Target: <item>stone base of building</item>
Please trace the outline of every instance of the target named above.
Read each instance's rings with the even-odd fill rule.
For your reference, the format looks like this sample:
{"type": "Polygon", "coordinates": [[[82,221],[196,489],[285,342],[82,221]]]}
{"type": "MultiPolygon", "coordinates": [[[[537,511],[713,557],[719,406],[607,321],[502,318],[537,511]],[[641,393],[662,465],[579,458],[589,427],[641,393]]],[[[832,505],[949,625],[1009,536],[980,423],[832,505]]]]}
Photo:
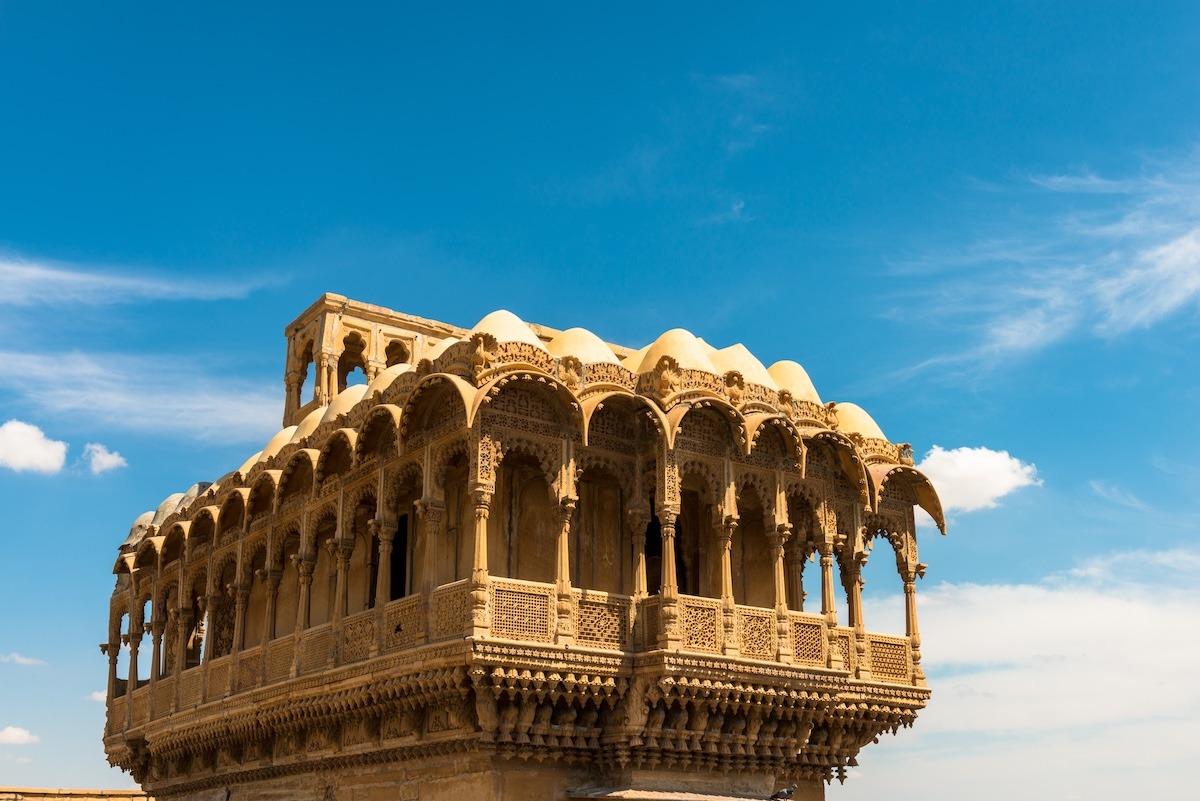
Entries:
{"type": "MultiPolygon", "coordinates": [[[[156,793],[157,801],[465,801],[592,801],[602,798],[623,801],[748,801],[768,799],[777,787],[773,776],[753,774],[708,775],[678,771],[630,771],[620,775],[599,778],[585,766],[566,768],[550,764],[517,763],[467,755],[422,763],[350,766],[271,776],[230,785],[222,784],[175,794],[156,793]]],[[[824,783],[812,781],[799,785],[792,801],[824,801],[824,783]]]]}

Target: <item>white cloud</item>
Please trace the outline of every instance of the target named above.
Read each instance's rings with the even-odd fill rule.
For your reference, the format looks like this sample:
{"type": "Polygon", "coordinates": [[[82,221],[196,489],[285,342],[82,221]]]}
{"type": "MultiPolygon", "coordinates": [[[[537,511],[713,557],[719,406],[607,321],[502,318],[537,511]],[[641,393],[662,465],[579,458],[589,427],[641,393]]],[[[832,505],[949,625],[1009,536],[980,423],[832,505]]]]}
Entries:
{"type": "Polygon", "coordinates": [[[3,760],[8,763],[21,765],[30,764],[34,761],[32,758],[25,756],[19,756],[7,753],[3,753],[3,760]]]}
{"type": "Polygon", "coordinates": [[[94,691],[87,696],[89,700],[100,703],[105,703],[107,700],[107,693],[103,691],[94,691]]]}
{"type": "Polygon", "coordinates": [[[218,277],[203,281],[195,281],[122,273],[113,269],[67,264],[44,260],[32,260],[9,255],[0,257],[0,305],[16,306],[61,305],[102,305],[153,300],[212,300],[244,297],[262,283],[232,281],[218,277]]]}
{"type": "Polygon", "coordinates": [[[96,475],[115,469],[127,466],[128,462],[120,453],[108,450],[104,445],[97,443],[86,443],[84,450],[84,458],[89,461],[91,472],[96,475]]]}
{"type": "MultiPolygon", "coordinates": [[[[842,798],[869,799],[909,777],[914,759],[930,772],[920,791],[926,801],[969,797],[986,801],[1019,797],[1191,799],[1200,796],[1200,776],[1193,767],[1200,754],[1195,721],[1200,719],[1200,640],[1185,635],[1200,617],[1200,550],[1119,553],[1095,558],[1034,584],[941,584],[918,593],[923,658],[934,697],[911,731],[866,748],[860,758],[860,779],[842,798]]],[[[869,630],[903,631],[903,606],[896,598],[864,599],[864,614],[869,630]]]]}
{"type": "Polygon", "coordinates": [[[233,379],[216,380],[183,365],[168,364],[160,360],[113,354],[58,353],[50,355],[0,351],[0,386],[19,392],[24,402],[40,409],[44,413],[83,420],[110,428],[152,432],[230,442],[262,443],[278,429],[283,394],[255,383],[233,379]],[[59,378],[64,374],[72,376],[71,387],[64,389],[59,378]]]}
{"type": "Polygon", "coordinates": [[[14,652],[4,655],[0,655],[0,663],[10,663],[25,666],[43,666],[47,664],[44,660],[30,657],[14,652]]]}
{"type": "Polygon", "coordinates": [[[965,512],[995,507],[1000,498],[1024,486],[1041,485],[1035,465],[1022,462],[1005,451],[997,451],[982,447],[963,447],[947,450],[935,444],[917,467],[931,479],[946,512],[960,511],[965,512]]]}
{"type": "Polygon", "coordinates": [[[40,738],[28,730],[23,728],[12,726],[6,726],[0,730],[0,744],[7,745],[23,745],[37,743],[40,738]]]}
{"type": "Polygon", "coordinates": [[[50,439],[37,426],[12,419],[0,425],[0,467],[5,467],[17,472],[28,471],[49,474],[58,473],[64,465],[67,451],[67,443],[50,439]]]}

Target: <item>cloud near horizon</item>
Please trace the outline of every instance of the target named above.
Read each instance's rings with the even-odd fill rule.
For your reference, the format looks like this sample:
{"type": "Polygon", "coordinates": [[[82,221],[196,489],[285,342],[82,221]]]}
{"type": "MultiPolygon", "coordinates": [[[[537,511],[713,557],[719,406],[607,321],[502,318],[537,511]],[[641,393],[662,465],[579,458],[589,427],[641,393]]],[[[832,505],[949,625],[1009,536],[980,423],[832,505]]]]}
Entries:
{"type": "Polygon", "coordinates": [[[0,730],[0,744],[5,745],[24,745],[38,743],[40,740],[39,736],[24,728],[13,726],[6,726],[0,730]]]}
{"type": "Polygon", "coordinates": [[[47,663],[43,660],[26,656],[16,652],[12,652],[8,654],[0,655],[0,663],[10,663],[25,666],[45,666],[47,663]]]}

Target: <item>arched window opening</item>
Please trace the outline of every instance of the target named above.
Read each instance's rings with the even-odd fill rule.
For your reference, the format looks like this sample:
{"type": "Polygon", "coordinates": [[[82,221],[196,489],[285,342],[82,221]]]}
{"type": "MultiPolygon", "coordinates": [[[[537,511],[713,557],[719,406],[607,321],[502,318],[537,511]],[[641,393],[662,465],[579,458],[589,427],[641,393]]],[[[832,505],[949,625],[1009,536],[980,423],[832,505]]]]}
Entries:
{"type": "Polygon", "coordinates": [[[347,583],[347,598],[345,608],[346,614],[354,614],[374,606],[378,568],[378,539],[370,533],[368,523],[375,516],[376,504],[374,497],[368,495],[360,500],[350,512],[350,520],[345,526],[344,536],[353,540],[353,549],[348,566],[347,583]]]}
{"type": "Polygon", "coordinates": [[[188,541],[191,555],[189,559],[194,560],[202,551],[198,549],[207,548],[212,541],[215,530],[214,520],[207,511],[202,511],[194,520],[188,534],[188,541]]]}
{"type": "Polygon", "coordinates": [[[339,356],[337,371],[339,392],[343,391],[349,386],[367,383],[365,354],[366,346],[364,341],[358,333],[352,333],[343,339],[343,353],[339,356]]]}
{"type": "Polygon", "coordinates": [[[413,593],[414,582],[411,539],[409,535],[409,523],[410,515],[406,512],[398,516],[397,523],[389,565],[385,566],[390,570],[390,597],[384,601],[397,600],[413,593]]]}
{"type": "Polygon", "coordinates": [[[306,496],[310,493],[312,488],[313,472],[311,463],[305,454],[298,454],[289,466],[290,470],[283,478],[280,490],[280,501],[282,505],[306,496]]]}
{"type": "Polygon", "coordinates": [[[383,414],[378,414],[372,418],[360,435],[359,440],[359,446],[360,459],[365,460],[387,453],[395,453],[395,447],[396,431],[390,417],[383,414]]]}
{"type": "Polygon", "coordinates": [[[191,586],[188,590],[187,603],[184,611],[187,616],[186,625],[184,664],[185,669],[200,665],[207,658],[205,645],[206,633],[209,628],[207,610],[206,587],[207,577],[202,571],[194,578],[191,586]]]}
{"type": "Polygon", "coordinates": [[[879,632],[905,632],[905,601],[903,593],[903,583],[896,560],[896,553],[888,537],[888,531],[878,530],[870,533],[866,540],[867,558],[859,570],[862,579],[863,623],[868,630],[879,632]]]}
{"type": "Polygon", "coordinates": [[[153,604],[148,597],[142,604],[140,618],[137,622],[138,629],[136,633],[142,634],[137,657],[136,675],[139,687],[149,682],[153,655],[153,638],[147,631],[148,627],[152,626],[153,620],[153,604]]]}
{"type": "Polygon", "coordinates": [[[624,503],[620,484],[612,474],[604,470],[592,469],[584,472],[577,485],[578,502],[571,532],[573,543],[571,582],[572,586],[609,592],[623,592],[627,584],[625,560],[623,556],[628,550],[626,530],[621,517],[624,503]]]}
{"type": "Polygon", "coordinates": [[[251,558],[245,579],[250,583],[250,589],[245,608],[245,618],[243,622],[241,649],[257,647],[262,643],[266,621],[267,592],[266,581],[267,553],[265,547],[259,547],[251,558]]]}
{"type": "Polygon", "coordinates": [[[273,491],[273,486],[269,477],[264,476],[255,486],[250,494],[247,509],[247,519],[250,524],[270,513],[273,491]]]}
{"type": "Polygon", "coordinates": [[[815,515],[811,506],[805,499],[793,496],[788,499],[788,513],[792,526],[792,533],[785,547],[785,586],[787,594],[787,605],[790,610],[812,613],[821,613],[821,573],[817,548],[819,535],[816,529],[815,515]]]}
{"type": "Polygon", "coordinates": [[[244,512],[244,505],[241,495],[235,492],[229,498],[222,507],[219,517],[218,528],[218,542],[223,543],[235,538],[243,524],[244,512]]]}
{"type": "Polygon", "coordinates": [[[735,600],[739,603],[751,606],[769,608],[774,606],[774,577],[770,546],[766,535],[764,513],[761,500],[753,489],[742,492],[738,499],[739,522],[732,543],[732,568],[735,600]]]}
{"type": "Polygon", "coordinates": [[[403,342],[397,340],[393,340],[388,343],[385,349],[386,366],[389,368],[398,364],[409,362],[410,357],[408,349],[403,342]]]}
{"type": "Polygon", "coordinates": [[[712,489],[700,477],[691,474],[683,476],[680,511],[676,526],[677,556],[676,560],[677,584],[680,593],[698,596],[720,597],[720,549],[713,537],[713,508],[709,499],[712,495],[712,489]]]}
{"type": "Polygon", "coordinates": [[[118,630],[119,634],[116,669],[117,683],[115,691],[118,696],[126,693],[129,673],[129,660],[130,654],[129,637],[132,618],[129,613],[124,613],[120,619],[118,630]]]}
{"type": "Polygon", "coordinates": [[[338,434],[328,445],[325,453],[322,458],[321,467],[321,478],[323,486],[326,482],[334,481],[342,474],[350,469],[352,457],[349,445],[345,437],[338,434]]]}
{"type": "MultiPolygon", "coordinates": [[[[437,568],[435,585],[443,585],[466,577],[470,572],[473,556],[472,552],[474,516],[472,500],[467,490],[467,464],[465,454],[456,454],[448,463],[443,477],[445,517],[440,539],[432,544],[436,551],[437,568]]],[[[496,508],[495,496],[491,504],[496,508]]],[[[494,525],[490,518],[489,528],[494,525]]],[[[500,518],[498,513],[493,518],[500,518]]]]}
{"type": "Polygon", "coordinates": [[[655,511],[654,495],[651,494],[648,503],[650,516],[645,531],[645,555],[647,578],[647,591],[649,595],[656,595],[662,592],[662,566],[663,544],[661,523],[655,511]]]}
{"type": "Polygon", "coordinates": [[[299,533],[293,528],[283,536],[278,568],[282,573],[276,600],[274,634],[276,638],[290,635],[295,631],[299,598],[299,572],[297,564],[300,544],[299,533]]]}
{"type": "Polygon", "coordinates": [[[310,339],[303,349],[299,360],[300,368],[300,401],[303,406],[315,399],[316,376],[313,367],[314,358],[313,351],[313,343],[310,339]]]}
{"type": "Polygon", "coordinates": [[[493,505],[500,525],[499,536],[489,536],[489,565],[494,554],[498,561],[498,569],[503,566],[503,575],[525,580],[547,583],[555,581],[558,527],[558,514],[552,502],[549,486],[538,462],[531,456],[517,453],[505,456],[498,473],[493,505]]]}
{"type": "Polygon", "coordinates": [[[332,557],[326,544],[336,534],[336,519],[332,516],[327,516],[318,523],[315,530],[315,564],[313,572],[309,603],[309,626],[319,626],[331,621],[336,587],[336,568],[332,557]]]}

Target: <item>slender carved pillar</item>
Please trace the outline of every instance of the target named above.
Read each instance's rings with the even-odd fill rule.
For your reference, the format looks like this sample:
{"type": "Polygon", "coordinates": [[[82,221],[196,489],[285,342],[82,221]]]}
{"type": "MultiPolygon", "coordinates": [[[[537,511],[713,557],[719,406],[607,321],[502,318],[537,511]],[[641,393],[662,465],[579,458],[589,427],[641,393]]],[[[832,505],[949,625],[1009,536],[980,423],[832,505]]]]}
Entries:
{"type": "Polygon", "coordinates": [[[298,570],[298,597],[296,621],[296,636],[294,640],[293,662],[290,671],[290,677],[295,678],[298,674],[303,654],[305,634],[310,625],[310,605],[311,587],[315,565],[315,561],[307,558],[301,558],[298,553],[291,557],[298,570]]]}
{"type": "Polygon", "coordinates": [[[572,586],[570,577],[569,536],[571,521],[576,505],[575,498],[563,498],[558,509],[558,519],[559,527],[556,550],[556,641],[560,644],[573,644],[575,640],[576,630],[573,614],[572,586]]]}
{"type": "Polygon", "coordinates": [[[769,537],[774,569],[775,607],[777,618],[777,661],[788,663],[793,662],[793,650],[791,638],[791,623],[788,612],[784,557],[785,545],[790,536],[791,524],[784,523],[777,525],[769,537]]]}
{"type": "Polygon", "coordinates": [[[244,645],[243,641],[245,630],[245,620],[250,590],[249,582],[233,585],[229,589],[235,596],[235,614],[234,633],[232,645],[232,652],[237,653],[241,651],[244,645]]]}
{"type": "Polygon", "coordinates": [[[152,649],[150,675],[151,684],[156,683],[161,669],[161,654],[163,635],[165,628],[165,621],[158,619],[154,619],[149,625],[152,641],[152,649]]]}
{"type": "Polygon", "coordinates": [[[804,611],[805,592],[803,582],[803,574],[804,560],[801,550],[801,546],[795,537],[791,537],[785,551],[785,575],[788,605],[792,611],[804,611]]]}
{"type": "Polygon", "coordinates": [[[225,600],[219,592],[214,590],[206,598],[205,608],[208,620],[206,628],[206,635],[203,642],[204,654],[204,661],[206,665],[216,656],[215,649],[220,632],[217,623],[225,600]]]}
{"type": "Polygon", "coordinates": [[[143,634],[139,627],[135,628],[131,625],[131,630],[127,636],[127,640],[129,648],[129,662],[128,671],[127,692],[130,697],[137,688],[138,684],[138,657],[141,641],[143,634]]]}
{"type": "Polygon", "coordinates": [[[740,653],[736,623],[736,604],[733,590],[732,571],[732,538],[738,524],[737,517],[730,515],[724,517],[721,522],[719,537],[721,552],[721,592],[724,644],[724,654],[737,657],[740,653]]]}
{"type": "Polygon", "coordinates": [[[314,393],[318,401],[318,405],[323,405],[328,404],[331,400],[329,381],[329,359],[327,354],[323,353],[318,353],[315,357],[315,366],[316,372],[314,380],[314,393]]]}
{"type": "Polygon", "coordinates": [[[820,554],[822,601],[821,611],[825,618],[828,639],[827,646],[829,666],[834,669],[845,669],[846,667],[836,646],[836,639],[833,631],[837,625],[837,615],[835,601],[833,570],[833,551],[832,544],[826,537],[818,545],[818,550],[820,554]]]}
{"type": "Polygon", "coordinates": [[[335,559],[336,567],[335,596],[332,619],[335,628],[339,625],[346,612],[347,585],[349,562],[353,549],[353,540],[340,538],[328,540],[327,545],[335,559]]]}
{"type": "Polygon", "coordinates": [[[395,522],[373,519],[368,522],[368,530],[371,535],[378,538],[379,544],[378,567],[377,572],[375,594],[377,608],[381,608],[390,601],[392,590],[391,564],[394,540],[398,527],[395,522]]]}
{"type": "Polygon", "coordinates": [[[906,571],[903,576],[906,607],[906,635],[910,641],[913,666],[913,684],[919,686],[926,686],[926,677],[921,665],[920,638],[917,615],[915,580],[919,574],[920,567],[917,571],[906,571]]]}
{"type": "Polygon", "coordinates": [[[649,519],[648,513],[640,508],[627,510],[626,518],[631,534],[633,570],[633,580],[632,595],[636,598],[645,598],[648,592],[645,547],[645,534],[649,519]]]}
{"type": "Polygon", "coordinates": [[[434,628],[432,618],[432,595],[437,585],[437,555],[442,523],[445,510],[442,504],[431,501],[422,500],[416,503],[416,511],[422,522],[423,536],[423,562],[420,591],[421,595],[421,605],[418,624],[422,627],[422,631],[416,633],[416,642],[427,641],[431,639],[434,628]]]}
{"type": "Polygon", "coordinates": [[[278,594],[283,575],[282,570],[272,569],[258,571],[259,579],[265,581],[266,587],[266,606],[262,640],[263,646],[276,638],[276,615],[278,594]]]}
{"type": "Polygon", "coordinates": [[[862,561],[856,559],[848,566],[843,566],[845,586],[847,592],[849,625],[853,628],[853,637],[856,654],[856,676],[860,678],[871,678],[868,657],[867,639],[862,614],[862,581],[861,573],[862,561]]]}
{"type": "Polygon", "coordinates": [[[486,636],[490,631],[490,618],[488,606],[489,583],[488,562],[488,544],[487,529],[492,493],[485,489],[475,489],[473,493],[475,509],[474,546],[471,582],[471,630],[473,636],[486,636]]]}
{"type": "MultiPolygon", "coordinates": [[[[299,371],[295,370],[288,370],[285,374],[284,380],[286,392],[285,407],[286,413],[289,418],[293,416],[295,412],[302,404],[302,400],[300,397],[300,391],[302,382],[299,371]]],[[[289,424],[296,421],[286,420],[285,423],[289,424]]]]}
{"type": "Polygon", "coordinates": [[[679,597],[677,579],[675,553],[675,525],[677,517],[676,511],[663,508],[658,511],[662,535],[662,565],[661,616],[662,626],[659,639],[660,648],[679,649],[682,644],[682,636],[679,630],[679,597]]]}

